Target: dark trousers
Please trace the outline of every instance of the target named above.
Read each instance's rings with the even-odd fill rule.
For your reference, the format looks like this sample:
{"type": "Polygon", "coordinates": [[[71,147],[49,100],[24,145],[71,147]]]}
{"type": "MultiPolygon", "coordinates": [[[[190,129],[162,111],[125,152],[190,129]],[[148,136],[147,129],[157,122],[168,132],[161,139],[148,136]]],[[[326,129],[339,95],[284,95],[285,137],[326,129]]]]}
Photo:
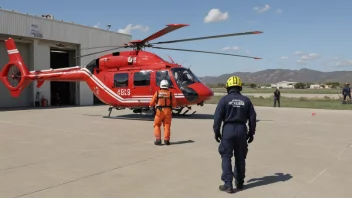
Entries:
{"type": "Polygon", "coordinates": [[[348,96],[351,101],[351,95],[343,95],[343,100],[346,100],[347,96],[348,96]]]}
{"type": "Polygon", "coordinates": [[[245,176],[245,168],[246,162],[245,162],[248,150],[247,138],[247,128],[245,124],[240,125],[230,124],[225,124],[223,128],[222,139],[219,145],[219,152],[221,156],[222,160],[222,172],[221,179],[225,184],[225,186],[232,187],[233,177],[235,178],[238,183],[243,184],[245,176]],[[232,156],[236,157],[235,160],[234,171],[232,168],[232,156]]]}
{"type": "Polygon", "coordinates": [[[276,107],[276,102],[278,102],[278,107],[280,107],[280,98],[278,98],[274,97],[274,107],[276,107]]]}

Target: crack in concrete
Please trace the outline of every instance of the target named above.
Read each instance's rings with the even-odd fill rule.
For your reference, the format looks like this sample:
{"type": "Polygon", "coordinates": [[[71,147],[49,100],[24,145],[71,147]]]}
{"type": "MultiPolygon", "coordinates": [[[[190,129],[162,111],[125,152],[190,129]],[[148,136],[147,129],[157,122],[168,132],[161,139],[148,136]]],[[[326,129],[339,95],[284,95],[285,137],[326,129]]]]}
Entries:
{"type": "MultiPolygon", "coordinates": [[[[35,165],[48,163],[66,158],[67,156],[68,158],[67,154],[62,154],[63,156],[40,161],[34,162],[29,163],[11,167],[0,169],[0,173],[6,171],[30,166],[35,165]]],[[[89,150],[81,150],[73,149],[70,151],[77,152],[79,153],[76,153],[72,154],[72,158],[73,156],[77,156],[84,155],[90,152],[103,151],[111,150],[115,149],[119,149],[121,147],[130,146],[136,143],[139,143],[144,141],[135,141],[128,144],[122,145],[121,145],[106,149],[99,149],[93,150],[95,149],[89,150]]],[[[66,150],[61,150],[64,151],[66,150]]]]}
{"type": "MultiPolygon", "coordinates": [[[[312,184],[322,175],[329,169],[327,168],[326,168],[319,173],[309,182],[308,183],[308,184],[303,187],[293,198],[295,198],[301,194],[304,190],[312,184]]],[[[350,143],[346,146],[345,146],[337,156],[337,158],[338,160],[329,167],[331,167],[335,165],[337,163],[338,163],[341,158],[343,154],[347,149],[352,147],[352,143],[350,143]]]]}
{"type": "Polygon", "coordinates": [[[15,198],[23,197],[28,195],[33,194],[50,189],[62,186],[68,184],[85,179],[99,175],[115,170],[126,167],[140,163],[150,160],[155,159],[153,158],[150,158],[142,160],[132,163],[122,166],[120,166],[107,170],[92,174],[72,180],[55,185],[45,188],[34,191],[27,193],[14,197],[15,198]]]}
{"type": "Polygon", "coordinates": [[[295,198],[301,194],[304,190],[312,184],[322,175],[329,169],[327,168],[325,168],[325,169],[318,173],[312,180],[308,182],[308,184],[303,187],[293,198],[295,198]]]}
{"type": "MultiPolygon", "coordinates": [[[[159,158],[161,158],[168,155],[172,155],[177,153],[189,150],[191,148],[185,148],[187,149],[183,149],[179,150],[169,153],[161,155],[154,157],[149,158],[137,161],[138,162],[133,162],[129,164],[124,165],[113,168],[88,175],[72,180],[55,185],[51,186],[41,189],[27,193],[14,197],[12,198],[17,198],[22,197],[33,194],[43,191],[58,187],[78,181],[82,180],[99,175],[110,172],[116,170],[134,165],[141,163],[159,158]]],[[[203,146],[200,146],[192,148],[193,151],[194,149],[203,147],[206,145],[201,145],[203,146]]]]}
{"type": "Polygon", "coordinates": [[[337,157],[339,157],[336,159],[340,160],[345,151],[349,148],[352,148],[352,143],[348,143],[350,144],[346,145],[346,147],[344,147],[340,153],[339,153],[337,157]]]}

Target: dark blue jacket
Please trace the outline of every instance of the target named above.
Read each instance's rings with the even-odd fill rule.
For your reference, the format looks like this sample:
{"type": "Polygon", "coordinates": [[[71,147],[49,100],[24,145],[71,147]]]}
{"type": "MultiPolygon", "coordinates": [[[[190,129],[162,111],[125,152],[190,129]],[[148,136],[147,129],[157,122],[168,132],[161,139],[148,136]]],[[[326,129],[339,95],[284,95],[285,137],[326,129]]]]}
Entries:
{"type": "Polygon", "coordinates": [[[227,95],[221,98],[218,104],[215,112],[214,119],[213,129],[215,134],[220,134],[220,130],[222,122],[224,122],[224,124],[231,123],[246,124],[248,120],[249,132],[250,135],[254,135],[256,128],[256,113],[254,109],[253,105],[251,101],[248,97],[244,96],[239,92],[235,90],[231,90],[227,95]]]}
{"type": "Polygon", "coordinates": [[[348,87],[344,87],[342,92],[344,92],[341,94],[346,95],[350,95],[350,88],[348,87]]]}
{"type": "Polygon", "coordinates": [[[278,89],[274,91],[274,97],[277,99],[281,98],[280,97],[280,91],[278,89]]]}

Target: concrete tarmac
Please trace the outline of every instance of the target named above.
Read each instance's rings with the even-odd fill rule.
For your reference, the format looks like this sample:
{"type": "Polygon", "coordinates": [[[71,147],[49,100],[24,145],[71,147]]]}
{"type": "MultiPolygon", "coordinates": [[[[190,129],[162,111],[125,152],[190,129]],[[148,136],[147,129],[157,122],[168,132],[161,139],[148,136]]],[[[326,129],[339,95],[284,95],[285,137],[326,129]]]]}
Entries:
{"type": "Polygon", "coordinates": [[[247,160],[245,189],[232,195],[219,191],[218,187],[221,183],[221,159],[218,153],[218,144],[215,140],[212,128],[212,120],[215,104],[193,108],[198,112],[190,118],[173,118],[170,146],[155,146],[153,134],[153,118],[149,116],[131,115],[131,111],[113,111],[112,116],[123,116],[118,118],[102,118],[108,114],[106,106],[65,108],[38,110],[0,111],[0,198],[120,198],[127,197],[164,198],[197,197],[208,198],[233,196],[244,198],[254,197],[269,198],[310,198],[314,197],[325,198],[350,198],[352,194],[349,189],[352,185],[352,142],[351,123],[352,111],[315,110],[286,108],[256,107],[258,115],[257,130],[254,141],[250,144],[247,160]]]}

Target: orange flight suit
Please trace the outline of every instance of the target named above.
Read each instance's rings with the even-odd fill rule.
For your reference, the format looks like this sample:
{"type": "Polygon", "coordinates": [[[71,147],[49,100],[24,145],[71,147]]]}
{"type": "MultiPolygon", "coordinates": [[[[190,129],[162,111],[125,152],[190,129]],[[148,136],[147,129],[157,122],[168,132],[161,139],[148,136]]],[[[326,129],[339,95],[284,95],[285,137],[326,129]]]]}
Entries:
{"type": "Polygon", "coordinates": [[[155,93],[151,101],[149,106],[156,106],[156,112],[154,120],[154,133],[155,137],[157,140],[161,140],[161,131],[160,127],[163,122],[164,130],[164,140],[169,140],[170,138],[170,132],[172,116],[172,108],[176,107],[177,103],[174,94],[170,91],[166,89],[161,89],[155,93]]]}

